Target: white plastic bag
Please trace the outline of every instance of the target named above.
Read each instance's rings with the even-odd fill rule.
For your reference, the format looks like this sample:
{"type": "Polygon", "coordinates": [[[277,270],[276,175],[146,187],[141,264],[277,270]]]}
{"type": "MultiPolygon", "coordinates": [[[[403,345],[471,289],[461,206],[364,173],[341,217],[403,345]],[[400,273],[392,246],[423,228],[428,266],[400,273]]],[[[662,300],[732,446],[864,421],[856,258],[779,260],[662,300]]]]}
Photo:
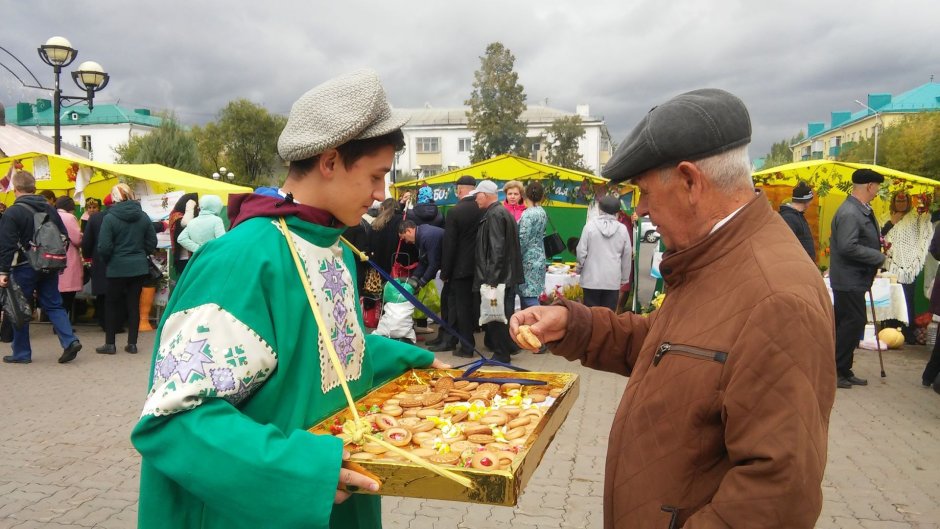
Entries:
{"type": "Polygon", "coordinates": [[[486,284],[482,284],[480,288],[481,299],[479,325],[483,325],[487,323],[494,322],[508,323],[505,314],[504,300],[505,284],[500,284],[495,287],[486,284]]]}
{"type": "Polygon", "coordinates": [[[413,326],[412,314],[415,307],[408,301],[400,303],[384,303],[382,313],[377,327],[373,332],[377,335],[384,336],[395,339],[406,338],[410,340],[414,343],[416,338],[413,326]]]}

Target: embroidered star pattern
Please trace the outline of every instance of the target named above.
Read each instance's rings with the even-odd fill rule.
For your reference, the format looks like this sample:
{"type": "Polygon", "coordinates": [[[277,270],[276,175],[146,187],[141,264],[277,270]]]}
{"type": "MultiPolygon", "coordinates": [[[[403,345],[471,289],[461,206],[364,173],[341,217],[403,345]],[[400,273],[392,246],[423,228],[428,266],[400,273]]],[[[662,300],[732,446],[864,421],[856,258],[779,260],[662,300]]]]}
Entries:
{"type": "Polygon", "coordinates": [[[355,333],[348,329],[340,334],[337,338],[333,340],[333,344],[338,356],[344,365],[348,365],[352,354],[355,350],[353,344],[355,333]]]}
{"type": "Polygon", "coordinates": [[[323,276],[325,281],[323,287],[324,291],[328,292],[331,299],[337,299],[342,295],[342,291],[346,286],[343,279],[342,269],[334,259],[328,261],[324,261],[325,269],[320,271],[323,276]]]}
{"type": "Polygon", "coordinates": [[[236,386],[232,370],[227,368],[219,368],[215,369],[210,369],[210,374],[213,385],[217,390],[221,392],[233,390],[236,386]]]}
{"type": "Polygon", "coordinates": [[[178,362],[172,352],[168,352],[166,356],[156,365],[157,374],[163,379],[169,379],[175,371],[178,362]]]}
{"type": "Polygon", "coordinates": [[[173,372],[173,373],[178,374],[182,382],[187,382],[192,373],[197,373],[205,377],[205,371],[203,365],[212,363],[212,359],[201,351],[208,340],[204,339],[197,341],[190,341],[184,350],[183,358],[180,359],[173,372]]]}
{"type": "Polygon", "coordinates": [[[333,310],[333,314],[334,320],[338,323],[344,322],[347,313],[347,309],[346,309],[342,299],[341,299],[336,302],[333,310]]]}

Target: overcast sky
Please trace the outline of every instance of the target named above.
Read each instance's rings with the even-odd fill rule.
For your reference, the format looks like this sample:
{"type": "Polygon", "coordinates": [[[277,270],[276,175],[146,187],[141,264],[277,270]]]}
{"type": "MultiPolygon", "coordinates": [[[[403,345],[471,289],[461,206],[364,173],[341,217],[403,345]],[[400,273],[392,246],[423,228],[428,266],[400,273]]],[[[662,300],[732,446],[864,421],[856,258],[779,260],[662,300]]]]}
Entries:
{"type": "MultiPolygon", "coordinates": [[[[111,74],[111,83],[95,100],[174,112],[186,125],[211,121],[230,99],[245,98],[285,115],[296,97],[325,79],[363,66],[377,70],[395,107],[456,107],[469,97],[473,75],[488,43],[499,40],[514,53],[516,70],[531,105],[548,100],[549,106],[574,112],[576,103],[588,103],[592,114],[604,117],[615,142],[620,142],[649,108],[683,91],[704,87],[724,88],[741,97],[750,109],[753,126],[752,158],[767,153],[771,143],[794,135],[812,121],[829,121],[831,110],[858,110],[869,93],[887,92],[897,94],[928,82],[933,74],[940,83],[940,3],[935,0],[787,1],[652,0],[554,1],[362,1],[318,2],[310,0],[233,1],[0,0],[3,16],[0,44],[24,61],[46,87],[52,84],[52,69],[41,62],[35,49],[53,35],[65,36],[80,53],[76,62],[95,59],[111,74]]],[[[10,74],[0,68],[0,93],[4,106],[44,96],[40,90],[23,89],[10,74]]],[[[0,53],[0,61],[26,77],[9,56],[0,53]]],[[[70,78],[62,77],[66,95],[78,93],[70,78]]]]}

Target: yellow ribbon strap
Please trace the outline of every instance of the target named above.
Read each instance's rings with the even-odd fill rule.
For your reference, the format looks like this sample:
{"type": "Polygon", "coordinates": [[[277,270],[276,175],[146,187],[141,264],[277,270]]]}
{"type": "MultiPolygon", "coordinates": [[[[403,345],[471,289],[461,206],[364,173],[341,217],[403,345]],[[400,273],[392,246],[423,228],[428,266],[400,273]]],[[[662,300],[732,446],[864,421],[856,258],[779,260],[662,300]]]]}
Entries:
{"type": "MultiPolygon", "coordinates": [[[[328,339],[329,333],[324,322],[307,275],[293,241],[285,219],[280,216],[279,223],[300,277],[311,309],[319,331],[324,338],[324,342],[332,364],[337,374],[353,420],[344,425],[343,429],[353,443],[362,444],[367,440],[376,443],[422,467],[454,481],[467,488],[472,488],[471,480],[433,464],[411,453],[397,447],[372,434],[371,423],[359,416],[355,403],[347,384],[345,374],[332,342],[328,339]]],[[[365,260],[369,257],[357,250],[347,241],[342,240],[365,260]]]]}

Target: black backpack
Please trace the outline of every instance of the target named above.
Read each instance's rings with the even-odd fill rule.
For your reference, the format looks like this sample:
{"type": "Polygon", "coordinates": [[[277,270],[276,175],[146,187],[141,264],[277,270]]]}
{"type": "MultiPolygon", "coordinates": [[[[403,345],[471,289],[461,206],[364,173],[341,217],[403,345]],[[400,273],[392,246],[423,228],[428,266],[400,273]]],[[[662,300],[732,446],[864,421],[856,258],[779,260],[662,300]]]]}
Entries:
{"type": "Polygon", "coordinates": [[[67,264],[67,238],[61,233],[56,225],[51,219],[47,211],[39,211],[27,204],[21,204],[33,212],[34,231],[28,247],[21,249],[26,256],[33,269],[42,272],[59,272],[65,269],[67,264]]]}

